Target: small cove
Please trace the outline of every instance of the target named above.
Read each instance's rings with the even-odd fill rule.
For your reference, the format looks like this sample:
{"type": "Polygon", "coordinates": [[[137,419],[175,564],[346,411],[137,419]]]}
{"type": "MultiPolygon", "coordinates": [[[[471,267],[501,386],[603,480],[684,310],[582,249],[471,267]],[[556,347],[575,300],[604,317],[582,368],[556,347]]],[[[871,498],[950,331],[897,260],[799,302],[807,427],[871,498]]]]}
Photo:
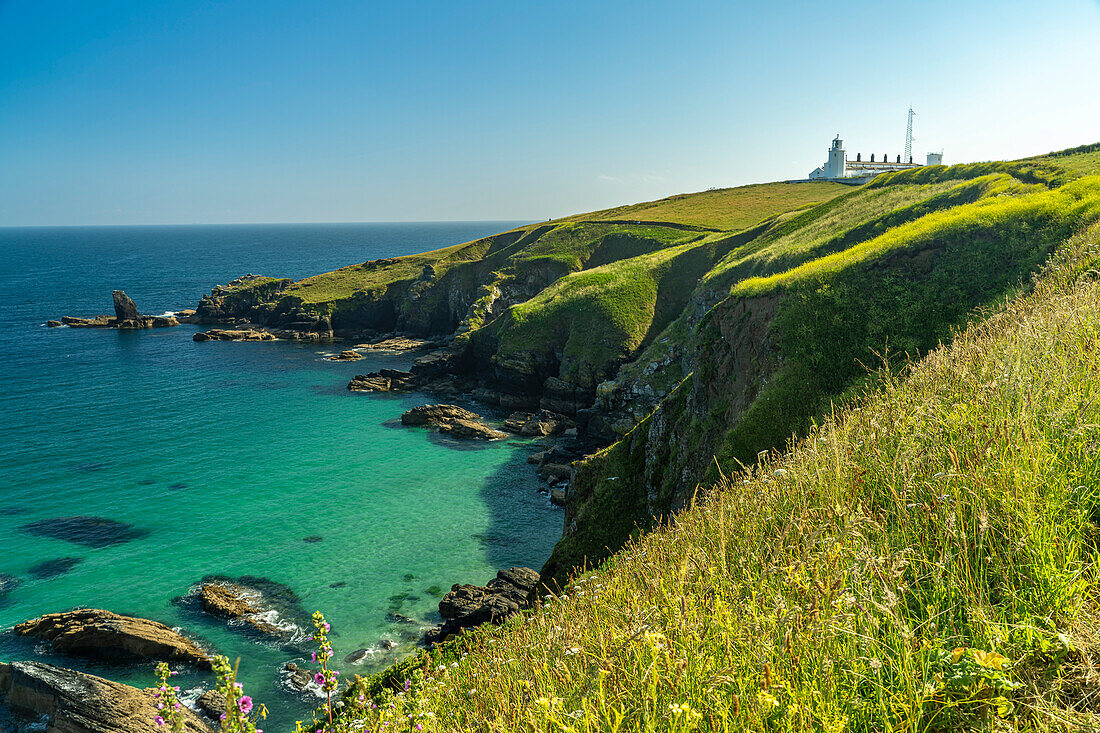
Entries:
{"type": "MultiPolygon", "coordinates": [[[[406,368],[409,355],[373,354],[351,364],[323,360],[338,344],[192,342],[193,326],[142,332],[44,328],[47,318],[109,311],[111,288],[124,289],[147,314],[192,306],[203,292],[244,272],[300,277],[347,264],[436,248],[506,229],[514,223],[0,229],[0,254],[5,270],[0,337],[4,355],[0,373],[6,419],[0,425],[0,540],[5,544],[0,574],[11,578],[0,590],[0,627],[79,605],[145,616],[183,628],[224,655],[242,658],[242,679],[253,696],[271,709],[271,729],[283,729],[305,714],[312,703],[284,690],[282,668],[288,660],[305,665],[309,653],[302,643],[263,640],[200,615],[183,598],[204,575],[260,576],[292,589],[301,615],[323,609],[333,626],[338,660],[360,649],[376,649],[356,665],[340,663],[344,674],[371,672],[406,650],[417,630],[385,618],[391,611],[431,624],[440,592],[457,582],[484,583],[500,566],[540,565],[561,532],[561,513],[537,492],[538,481],[525,460],[534,445],[520,440],[474,445],[394,424],[404,410],[433,399],[427,394],[373,395],[348,393],[350,376],[383,367],[406,368]],[[120,525],[86,524],[75,517],[99,517],[120,525]],[[398,650],[382,650],[383,638],[400,643],[398,650]]],[[[2,634],[0,659],[38,658],[139,685],[152,682],[152,666],[108,667],[53,655],[40,646],[2,634]]],[[[185,691],[209,686],[209,676],[184,671],[179,680],[185,691]]]]}

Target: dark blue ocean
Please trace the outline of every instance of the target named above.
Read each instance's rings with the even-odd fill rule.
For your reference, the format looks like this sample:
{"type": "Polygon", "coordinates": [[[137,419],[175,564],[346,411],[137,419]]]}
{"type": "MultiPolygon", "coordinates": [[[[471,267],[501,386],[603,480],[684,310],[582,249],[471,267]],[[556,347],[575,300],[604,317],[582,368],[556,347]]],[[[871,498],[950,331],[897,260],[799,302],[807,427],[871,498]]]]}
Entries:
{"type": "MultiPolygon", "coordinates": [[[[0,547],[0,575],[7,576],[0,599],[0,660],[39,658],[141,686],[152,682],[152,665],[108,666],[57,656],[42,646],[12,637],[10,626],[42,614],[86,606],[145,616],[173,625],[232,659],[241,657],[241,677],[249,694],[268,705],[270,730],[290,729],[318,700],[289,691],[281,669],[289,661],[308,666],[307,646],[264,641],[172,601],[187,595],[204,575],[257,576],[288,586],[299,599],[302,614],[322,609],[333,626],[337,659],[361,649],[372,650],[360,664],[339,664],[345,674],[371,672],[412,649],[409,628],[385,620],[391,610],[431,624],[440,592],[455,583],[482,583],[504,565],[541,566],[560,533],[562,515],[537,492],[537,482],[525,459],[534,446],[519,440],[474,446],[394,424],[403,411],[431,397],[354,394],[344,388],[352,375],[384,366],[408,367],[408,356],[375,356],[349,364],[323,360],[336,346],[284,343],[194,343],[192,326],[138,332],[44,327],[47,319],[112,312],[111,290],[125,289],[143,313],[158,314],[194,306],[210,288],[245,273],[297,278],[368,260],[435,249],[511,228],[518,222],[54,228],[0,228],[0,547]],[[97,547],[31,530],[73,516],[104,517],[133,527],[128,540],[97,547]]],[[[211,685],[210,676],[184,669],[178,679],[190,698],[211,685]]],[[[280,623],[301,622],[289,611],[280,623]]]]}

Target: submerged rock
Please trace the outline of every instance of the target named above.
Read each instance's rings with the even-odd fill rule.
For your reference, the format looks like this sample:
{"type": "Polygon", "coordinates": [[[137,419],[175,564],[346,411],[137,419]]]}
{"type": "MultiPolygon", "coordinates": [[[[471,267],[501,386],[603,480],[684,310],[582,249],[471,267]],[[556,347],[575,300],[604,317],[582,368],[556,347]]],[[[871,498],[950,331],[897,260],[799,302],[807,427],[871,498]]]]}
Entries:
{"type": "Polygon", "coordinates": [[[512,568],[498,572],[496,577],[484,586],[463,585],[455,584],[439,603],[439,611],[445,622],[427,631],[423,639],[429,643],[441,642],[465,629],[485,623],[499,623],[523,609],[530,607],[539,581],[539,573],[529,568],[512,568]]]}
{"type": "Polygon", "coordinates": [[[44,561],[33,566],[28,570],[29,574],[39,579],[47,579],[59,576],[66,573],[82,561],[82,558],[67,557],[44,561]]]}
{"type": "Polygon", "coordinates": [[[17,578],[8,574],[0,573],[0,605],[4,604],[8,595],[20,585],[20,580],[17,578]]]}
{"type": "MultiPolygon", "coordinates": [[[[15,710],[44,719],[46,733],[152,733],[162,731],[153,720],[159,713],[152,691],[139,689],[91,675],[38,662],[13,662],[9,664],[0,663],[0,700],[15,710]]],[[[184,708],[185,733],[213,733],[212,729],[194,712],[184,708]]]]}
{"type": "Polygon", "coordinates": [[[17,625],[14,629],[15,635],[30,636],[49,642],[57,652],[96,657],[113,661],[137,659],[186,662],[204,669],[211,669],[211,659],[201,648],[164,624],[146,619],[121,615],[98,609],[80,609],[69,612],[51,614],[17,625]]]}
{"type": "Polygon", "coordinates": [[[37,536],[68,541],[94,548],[102,548],[145,537],[149,534],[148,530],[137,528],[128,524],[107,518],[87,516],[75,516],[41,520],[20,526],[21,530],[37,536]]]}

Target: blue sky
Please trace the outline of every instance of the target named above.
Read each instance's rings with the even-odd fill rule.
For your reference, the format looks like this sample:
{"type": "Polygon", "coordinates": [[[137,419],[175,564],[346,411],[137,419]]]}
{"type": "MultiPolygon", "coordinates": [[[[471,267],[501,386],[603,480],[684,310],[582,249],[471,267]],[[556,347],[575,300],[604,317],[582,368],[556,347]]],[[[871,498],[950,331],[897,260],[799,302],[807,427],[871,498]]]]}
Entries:
{"type": "Polygon", "coordinates": [[[0,225],[538,219],[720,186],[802,177],[823,161],[830,138],[840,131],[850,152],[901,153],[908,105],[917,109],[915,152],[944,148],[946,162],[1012,158],[1100,140],[1100,4],[1096,0],[896,3],[890,2],[471,2],[213,1],[205,2],[0,0],[0,225]]]}

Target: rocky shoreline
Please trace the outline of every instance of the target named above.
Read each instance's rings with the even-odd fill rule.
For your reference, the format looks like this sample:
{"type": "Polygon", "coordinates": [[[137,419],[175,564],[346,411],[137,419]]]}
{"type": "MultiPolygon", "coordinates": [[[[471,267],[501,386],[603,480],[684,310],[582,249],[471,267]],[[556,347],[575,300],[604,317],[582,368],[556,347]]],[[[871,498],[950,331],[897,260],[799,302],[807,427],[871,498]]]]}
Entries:
{"type": "MultiPolygon", "coordinates": [[[[44,725],[49,733],[127,733],[159,730],[153,719],[159,712],[153,690],[137,688],[73,669],[31,660],[0,663],[0,705],[14,715],[18,725],[44,725]]],[[[46,642],[55,653],[72,657],[86,657],[114,665],[143,665],[163,661],[188,665],[209,672],[213,654],[182,633],[156,621],[102,610],[78,608],[70,611],[48,614],[15,626],[12,633],[46,642]]],[[[484,586],[454,584],[439,602],[440,624],[430,627],[393,611],[385,616],[392,624],[408,626],[412,638],[427,648],[449,640],[470,628],[487,623],[498,624],[534,605],[539,587],[539,573],[531,568],[514,567],[500,571],[484,586]]],[[[239,624],[267,637],[288,639],[287,630],[267,620],[279,601],[271,593],[290,594],[281,603],[297,603],[291,590],[260,578],[230,579],[212,576],[201,583],[192,597],[206,617],[239,624]]],[[[213,688],[198,694],[185,712],[187,733],[213,733],[225,703],[213,688]]],[[[283,679],[290,689],[305,694],[313,683],[311,673],[289,660],[283,668],[283,679]]],[[[345,656],[348,664],[358,663],[373,652],[362,648],[345,656]]],[[[381,646],[394,650],[398,643],[384,639],[381,646]]]]}
{"type": "MultiPolygon", "coordinates": [[[[546,440],[544,447],[527,458],[546,483],[545,492],[554,503],[564,504],[572,463],[594,448],[596,442],[582,434],[575,417],[546,409],[535,399],[516,400],[497,395],[459,367],[450,337],[422,338],[403,333],[366,331],[348,335],[355,345],[327,358],[333,361],[357,361],[364,352],[413,353],[416,357],[411,371],[388,369],[356,376],[348,385],[349,391],[376,392],[422,391],[447,396],[471,396],[495,406],[525,407],[489,423],[478,413],[448,402],[410,408],[401,418],[402,425],[427,428],[453,438],[494,441],[513,435],[546,440]]],[[[73,733],[155,730],[145,700],[148,692],[62,667],[30,661],[0,665],[0,702],[10,709],[49,719],[49,730],[73,733]],[[87,712],[89,707],[109,711],[106,717],[87,712]]],[[[118,664],[166,660],[208,670],[213,651],[161,623],[104,610],[79,608],[26,621],[13,629],[14,634],[42,640],[56,653],[118,664]]],[[[483,623],[499,623],[533,605],[541,581],[537,570],[515,567],[500,571],[484,586],[454,584],[439,602],[440,623],[432,627],[392,611],[386,619],[408,629],[400,637],[430,647],[483,623]]],[[[193,311],[180,311],[177,318],[142,316],[123,291],[114,291],[115,317],[65,318],[49,325],[127,329],[172,326],[182,322],[216,327],[194,333],[193,341],[269,341],[278,339],[318,342],[338,340],[325,319],[272,328],[220,311],[218,287],[193,311]]],[[[208,619],[219,619],[246,632],[285,642],[291,641],[286,627],[271,622],[273,608],[268,594],[238,579],[205,578],[188,594],[173,602],[208,619]]],[[[216,718],[219,700],[208,690],[193,703],[198,713],[188,720],[187,731],[211,731],[203,717],[216,718]]],[[[288,660],[282,677],[290,690],[305,691],[311,683],[309,673],[288,660]]],[[[348,664],[358,663],[373,652],[362,648],[347,655],[348,664]]],[[[232,282],[224,292],[259,279],[250,275],[232,282]]],[[[18,580],[3,580],[0,592],[10,591],[18,580]]],[[[398,643],[383,638],[381,649],[395,649],[398,643]]]]}

